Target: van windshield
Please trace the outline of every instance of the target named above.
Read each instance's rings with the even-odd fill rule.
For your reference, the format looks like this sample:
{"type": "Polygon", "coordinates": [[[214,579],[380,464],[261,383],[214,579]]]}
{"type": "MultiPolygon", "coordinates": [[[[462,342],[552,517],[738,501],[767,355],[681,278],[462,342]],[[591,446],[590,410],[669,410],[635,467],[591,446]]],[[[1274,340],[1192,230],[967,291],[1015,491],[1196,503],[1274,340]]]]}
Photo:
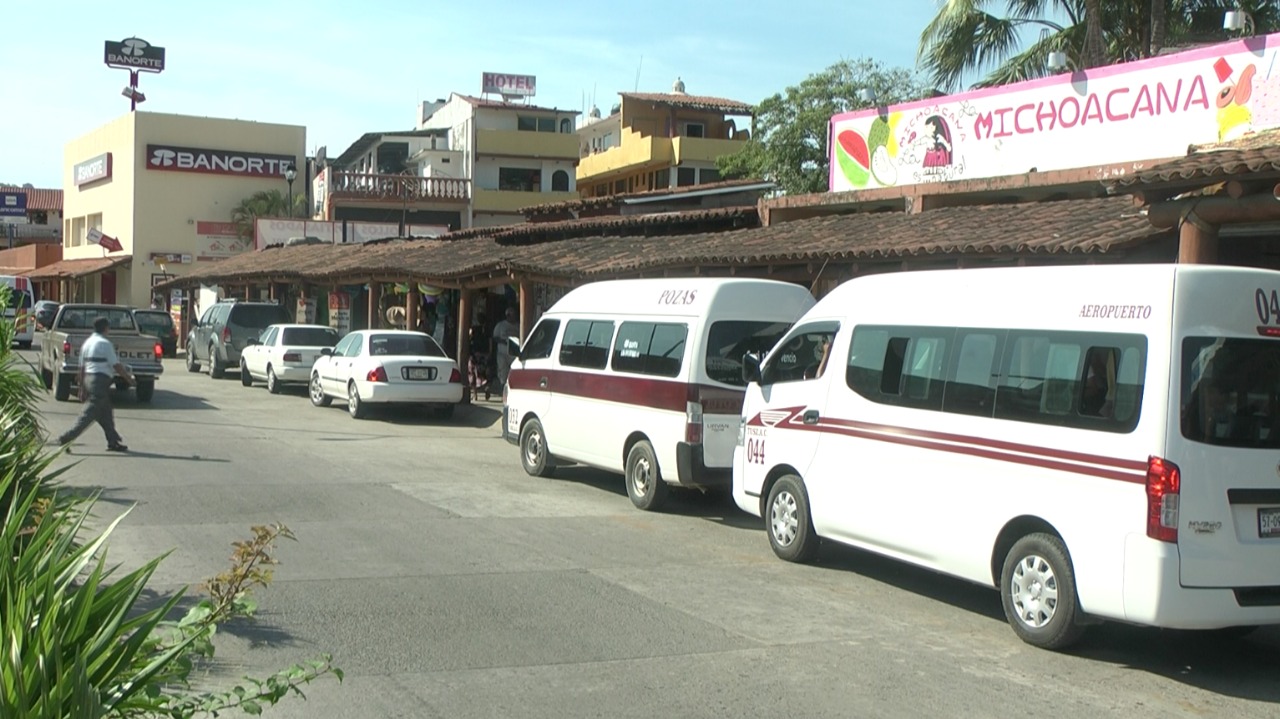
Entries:
{"type": "Polygon", "coordinates": [[[719,321],[711,324],[708,335],[705,363],[706,374],[712,381],[735,386],[745,386],[742,376],[742,359],[744,354],[756,353],[762,356],[770,350],[793,325],[787,322],[744,321],[719,321]]]}
{"type": "Polygon", "coordinates": [[[1217,446],[1268,449],[1280,449],[1280,414],[1277,410],[1280,399],[1280,340],[1207,337],[1189,337],[1183,343],[1181,390],[1181,434],[1189,440],[1217,446]]]}

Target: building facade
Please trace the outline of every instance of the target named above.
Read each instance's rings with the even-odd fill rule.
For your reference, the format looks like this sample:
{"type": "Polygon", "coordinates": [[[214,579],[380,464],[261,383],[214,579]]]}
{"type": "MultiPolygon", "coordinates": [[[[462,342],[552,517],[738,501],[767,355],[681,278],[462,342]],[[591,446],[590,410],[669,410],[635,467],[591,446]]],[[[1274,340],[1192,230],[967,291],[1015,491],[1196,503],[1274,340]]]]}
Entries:
{"type": "Polygon", "coordinates": [[[621,101],[608,117],[601,118],[595,109],[579,131],[580,159],[577,169],[577,182],[583,198],[682,187],[718,182],[717,158],[736,152],[749,137],[753,109],[749,104],[721,98],[685,94],[683,82],[677,80],[673,93],[620,93],[621,101]]]}
{"type": "Polygon", "coordinates": [[[22,222],[14,224],[0,224],[0,247],[12,248],[35,244],[60,244],[62,235],[63,192],[59,189],[36,188],[29,184],[21,186],[0,184],[0,193],[20,193],[26,195],[26,214],[22,222]]]}
{"type": "Polygon", "coordinates": [[[491,100],[455,93],[449,99],[423,104],[418,130],[446,131],[449,150],[460,153],[463,176],[471,179],[470,227],[486,227],[513,224],[523,221],[521,210],[528,206],[578,199],[575,169],[578,159],[578,142],[574,129],[578,112],[536,106],[522,102],[491,100]]]}
{"type": "Polygon", "coordinates": [[[238,235],[231,213],[241,201],[258,191],[306,192],[306,180],[290,188],[284,176],[287,167],[303,168],[305,157],[305,127],[133,111],[66,144],[64,151],[63,263],[112,259],[102,270],[78,278],[82,284],[75,294],[79,299],[146,306],[152,302],[152,285],[246,251],[252,246],[252,238],[238,235]],[[94,244],[97,232],[120,244],[116,251],[109,242],[94,244]]]}

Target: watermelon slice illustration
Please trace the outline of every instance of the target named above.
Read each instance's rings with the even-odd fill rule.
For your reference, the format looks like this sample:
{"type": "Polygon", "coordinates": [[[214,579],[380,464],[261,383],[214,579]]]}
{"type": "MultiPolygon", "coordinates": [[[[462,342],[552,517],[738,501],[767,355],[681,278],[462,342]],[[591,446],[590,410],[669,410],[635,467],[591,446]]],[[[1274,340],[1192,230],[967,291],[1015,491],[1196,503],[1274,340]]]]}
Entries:
{"type": "Polygon", "coordinates": [[[837,161],[846,179],[855,187],[865,187],[871,177],[870,166],[870,153],[865,139],[858,133],[852,130],[845,130],[836,135],[837,144],[836,151],[837,161]]]}

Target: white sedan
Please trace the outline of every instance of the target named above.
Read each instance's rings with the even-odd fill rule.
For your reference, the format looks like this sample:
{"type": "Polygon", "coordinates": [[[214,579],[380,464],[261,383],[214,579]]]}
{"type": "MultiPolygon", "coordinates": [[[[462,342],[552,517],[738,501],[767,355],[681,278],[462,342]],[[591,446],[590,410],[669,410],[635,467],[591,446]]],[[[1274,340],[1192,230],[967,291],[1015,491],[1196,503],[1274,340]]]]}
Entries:
{"type": "Polygon", "coordinates": [[[328,406],[334,398],[345,399],[351,416],[358,419],[366,416],[369,406],[377,404],[416,404],[432,406],[442,419],[451,416],[456,405],[462,401],[464,390],[461,375],[455,363],[431,336],[419,332],[384,330],[362,330],[347,334],[332,351],[324,351],[313,367],[310,380],[310,399],[316,407],[328,406]]]}
{"type": "Polygon", "coordinates": [[[240,370],[241,383],[245,386],[251,386],[254,381],[265,381],[268,391],[274,394],[279,392],[283,384],[307,384],[310,380],[311,369],[323,350],[333,348],[338,342],[339,338],[336,330],[326,326],[299,324],[278,324],[268,326],[256,340],[251,340],[241,353],[240,370]]]}

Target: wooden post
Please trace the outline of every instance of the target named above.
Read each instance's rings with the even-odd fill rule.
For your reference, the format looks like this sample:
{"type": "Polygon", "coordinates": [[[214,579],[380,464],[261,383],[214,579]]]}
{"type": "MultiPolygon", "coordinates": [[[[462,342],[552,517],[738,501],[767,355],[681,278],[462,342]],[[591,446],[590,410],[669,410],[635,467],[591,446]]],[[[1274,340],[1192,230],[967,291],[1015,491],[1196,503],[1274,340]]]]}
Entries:
{"type": "Polygon", "coordinates": [[[380,305],[381,289],[381,283],[371,280],[369,283],[368,298],[367,317],[368,322],[367,329],[376,329],[378,326],[378,309],[380,305]]]}
{"type": "Polygon", "coordinates": [[[252,284],[246,284],[244,292],[244,297],[246,301],[251,301],[252,284]]]}
{"type": "Polygon", "coordinates": [[[417,331],[420,300],[418,285],[416,281],[411,280],[408,284],[408,291],[406,297],[406,330],[417,331]]]}
{"type": "Polygon", "coordinates": [[[532,284],[526,280],[520,280],[518,284],[519,314],[520,338],[522,343],[531,331],[534,318],[535,307],[532,284]]]}
{"type": "Polygon", "coordinates": [[[1218,251],[1218,232],[1217,227],[1204,221],[1191,210],[1184,215],[1179,228],[1178,264],[1213,264],[1217,259],[1218,251]]]}
{"type": "Polygon", "coordinates": [[[459,293],[459,302],[457,318],[457,350],[456,354],[458,367],[464,378],[464,383],[468,383],[462,397],[465,404],[471,402],[471,389],[469,385],[468,365],[470,356],[470,331],[472,324],[472,299],[473,291],[464,287],[459,293]]]}

